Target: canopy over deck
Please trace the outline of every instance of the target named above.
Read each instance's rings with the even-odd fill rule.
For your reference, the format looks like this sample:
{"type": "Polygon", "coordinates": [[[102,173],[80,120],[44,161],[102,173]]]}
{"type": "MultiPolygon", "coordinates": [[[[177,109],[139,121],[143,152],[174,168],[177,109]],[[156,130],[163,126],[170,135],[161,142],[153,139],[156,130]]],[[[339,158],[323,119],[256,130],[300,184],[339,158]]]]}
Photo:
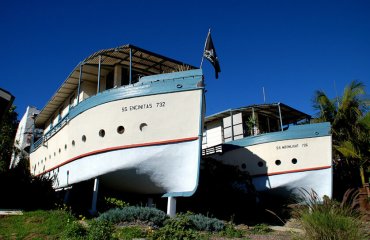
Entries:
{"type": "Polygon", "coordinates": [[[259,113],[274,119],[280,119],[280,113],[282,117],[282,125],[286,125],[296,123],[303,120],[312,118],[311,116],[293,108],[282,103],[272,103],[270,104],[265,104],[251,105],[239,108],[234,109],[230,109],[219,113],[214,114],[210,116],[206,117],[205,123],[211,122],[218,119],[230,116],[232,111],[232,114],[241,113],[249,113],[251,116],[254,110],[255,113],[259,113]]]}
{"type": "Polygon", "coordinates": [[[187,70],[196,69],[196,67],[190,65],[140,48],[130,44],[127,44],[119,47],[101,50],[91,55],[77,65],[64,82],[48,102],[37,117],[35,123],[37,127],[42,127],[61,106],[72,93],[75,92],[78,87],[80,78],[81,76],[81,81],[97,83],[99,74],[102,75],[106,75],[116,65],[120,65],[130,67],[134,71],[140,72],[146,75],[150,75],[180,71],[185,69],[187,70]]]}

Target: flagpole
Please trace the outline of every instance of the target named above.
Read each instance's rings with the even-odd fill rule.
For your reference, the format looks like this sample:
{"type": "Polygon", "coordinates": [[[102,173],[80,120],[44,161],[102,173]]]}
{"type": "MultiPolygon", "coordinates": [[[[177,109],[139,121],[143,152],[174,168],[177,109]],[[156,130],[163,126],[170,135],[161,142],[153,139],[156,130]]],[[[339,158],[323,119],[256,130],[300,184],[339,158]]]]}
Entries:
{"type": "Polygon", "coordinates": [[[211,29],[209,27],[209,33],[208,31],[207,37],[205,42],[203,51],[202,56],[200,67],[200,69],[202,69],[202,65],[204,60],[204,53],[206,46],[208,38],[210,34],[211,29]]]}

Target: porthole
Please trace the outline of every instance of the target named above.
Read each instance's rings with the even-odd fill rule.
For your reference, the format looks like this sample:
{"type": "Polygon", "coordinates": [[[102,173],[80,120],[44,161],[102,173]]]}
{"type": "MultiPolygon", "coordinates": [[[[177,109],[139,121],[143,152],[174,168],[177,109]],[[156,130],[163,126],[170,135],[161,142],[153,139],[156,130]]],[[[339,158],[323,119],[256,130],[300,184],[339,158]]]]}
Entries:
{"type": "Polygon", "coordinates": [[[84,134],[82,137],[82,141],[85,142],[86,142],[86,136],[84,134]]]}
{"type": "Polygon", "coordinates": [[[241,168],[244,169],[246,169],[246,164],[244,162],[242,165],[241,163],[241,168]]]}
{"type": "Polygon", "coordinates": [[[56,156],[56,152],[54,152],[54,156],[56,156]]]}
{"type": "Polygon", "coordinates": [[[105,130],[103,129],[102,128],[99,132],[99,136],[103,138],[105,135],[105,130]]]}
{"type": "Polygon", "coordinates": [[[280,165],[281,163],[281,161],[280,160],[276,160],[275,163],[276,165],[280,165]]]}
{"type": "Polygon", "coordinates": [[[47,157],[45,157],[45,163],[47,161],[47,157]]]}
{"type": "Polygon", "coordinates": [[[61,149],[59,147],[59,155],[61,153],[61,149]]]}
{"type": "Polygon", "coordinates": [[[66,151],[67,149],[67,145],[66,143],[64,147],[65,149],[66,151]]]}
{"type": "Polygon", "coordinates": [[[117,129],[117,133],[122,134],[124,133],[125,129],[123,126],[119,126],[117,129]]]}
{"type": "Polygon", "coordinates": [[[262,161],[259,161],[258,164],[259,167],[263,167],[263,165],[264,165],[262,161]]]}
{"type": "Polygon", "coordinates": [[[148,125],[145,123],[141,123],[139,127],[140,131],[144,131],[142,130],[148,125]]]}
{"type": "Polygon", "coordinates": [[[297,164],[297,159],[295,158],[293,158],[292,161],[293,164],[297,164]]]}
{"type": "Polygon", "coordinates": [[[75,144],[75,141],[73,139],[72,141],[72,145],[74,148],[75,144]]]}

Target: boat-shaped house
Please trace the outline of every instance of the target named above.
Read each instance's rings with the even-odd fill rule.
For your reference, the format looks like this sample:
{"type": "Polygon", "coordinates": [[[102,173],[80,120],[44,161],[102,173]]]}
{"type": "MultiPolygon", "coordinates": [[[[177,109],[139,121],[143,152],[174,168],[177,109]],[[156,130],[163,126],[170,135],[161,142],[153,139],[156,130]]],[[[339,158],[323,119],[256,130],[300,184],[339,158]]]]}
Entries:
{"type": "Polygon", "coordinates": [[[321,199],[324,195],[332,197],[332,152],[331,129],[329,123],[310,123],[310,116],[289,106],[282,103],[265,104],[253,105],[224,111],[207,117],[205,121],[205,129],[203,135],[203,156],[210,156],[227,164],[237,166],[240,170],[249,172],[257,191],[282,195],[286,197],[309,197],[306,192],[315,191],[321,199]]]}
{"type": "Polygon", "coordinates": [[[169,197],[184,196],[191,196],[197,188],[201,147],[204,101],[204,88],[202,71],[188,64],[130,45],[125,45],[115,48],[107,49],[96,52],[77,65],[35,119],[35,127],[43,129],[42,138],[35,139],[30,156],[30,172],[35,175],[44,175],[54,177],[54,188],[65,188],[77,183],[91,179],[98,179],[100,183],[119,190],[147,194],[164,194],[169,197]]]}

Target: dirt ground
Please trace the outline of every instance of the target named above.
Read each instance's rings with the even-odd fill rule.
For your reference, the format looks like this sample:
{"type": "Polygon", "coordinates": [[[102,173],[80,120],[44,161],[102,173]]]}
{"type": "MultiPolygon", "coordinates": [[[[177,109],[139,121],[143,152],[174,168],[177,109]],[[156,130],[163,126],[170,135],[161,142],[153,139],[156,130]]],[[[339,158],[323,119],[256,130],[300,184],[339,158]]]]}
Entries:
{"type": "Polygon", "coordinates": [[[238,229],[244,230],[247,234],[242,238],[236,238],[218,237],[210,238],[213,240],[221,240],[240,239],[261,240],[291,240],[296,239],[303,236],[303,231],[297,220],[293,219],[291,219],[283,226],[269,226],[269,228],[273,230],[272,231],[267,233],[259,234],[252,234],[247,232],[253,227],[251,227],[244,225],[239,225],[235,227],[238,229]]]}

